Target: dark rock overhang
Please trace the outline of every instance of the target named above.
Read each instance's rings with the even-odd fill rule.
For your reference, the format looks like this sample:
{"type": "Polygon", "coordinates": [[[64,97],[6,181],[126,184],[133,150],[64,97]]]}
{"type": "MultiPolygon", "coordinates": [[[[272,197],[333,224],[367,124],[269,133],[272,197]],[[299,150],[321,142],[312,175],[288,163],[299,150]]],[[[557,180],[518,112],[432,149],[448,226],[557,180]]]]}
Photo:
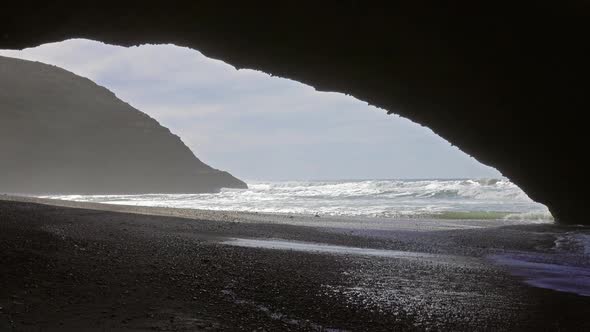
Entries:
{"type": "Polygon", "coordinates": [[[386,6],[366,1],[268,2],[191,1],[187,2],[134,3],[80,2],[46,2],[42,4],[14,4],[0,13],[0,48],[23,48],[71,38],[85,38],[126,46],[148,43],[169,43],[190,47],[240,68],[251,68],[306,83],[319,90],[343,92],[427,126],[482,162],[495,167],[525,190],[530,197],[547,205],[558,221],[565,223],[590,223],[585,217],[581,181],[588,169],[585,127],[582,115],[590,104],[586,80],[589,73],[587,40],[590,29],[590,5],[585,1],[487,2],[389,1],[386,6]]]}

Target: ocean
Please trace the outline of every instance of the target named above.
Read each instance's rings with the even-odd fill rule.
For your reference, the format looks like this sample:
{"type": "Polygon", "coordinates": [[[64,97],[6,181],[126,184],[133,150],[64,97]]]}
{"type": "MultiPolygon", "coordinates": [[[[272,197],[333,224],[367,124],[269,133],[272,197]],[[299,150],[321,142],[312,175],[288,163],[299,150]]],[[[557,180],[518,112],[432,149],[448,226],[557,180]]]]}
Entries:
{"type": "Polygon", "coordinates": [[[553,220],[546,206],[531,200],[518,186],[506,179],[419,179],[417,180],[356,180],[334,181],[247,181],[250,189],[222,189],[220,193],[208,194],[157,194],[135,195],[59,195],[43,196],[48,198],[101,203],[144,206],[270,213],[360,217],[397,218],[460,219],[506,219],[539,222],[549,222],[553,220]]]}

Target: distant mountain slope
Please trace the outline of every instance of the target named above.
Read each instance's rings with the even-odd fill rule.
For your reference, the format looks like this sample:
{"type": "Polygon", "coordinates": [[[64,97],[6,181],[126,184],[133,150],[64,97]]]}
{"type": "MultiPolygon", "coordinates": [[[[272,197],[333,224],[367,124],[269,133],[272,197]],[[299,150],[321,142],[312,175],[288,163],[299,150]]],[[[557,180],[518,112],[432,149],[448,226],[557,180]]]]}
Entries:
{"type": "Polygon", "coordinates": [[[228,173],[214,169],[200,161],[180,139],[153,119],[117,98],[113,93],[89,80],[54,66],[0,56],[0,192],[17,193],[69,193],[92,194],[115,193],[182,193],[215,192],[222,187],[245,188],[246,184],[228,173]]]}

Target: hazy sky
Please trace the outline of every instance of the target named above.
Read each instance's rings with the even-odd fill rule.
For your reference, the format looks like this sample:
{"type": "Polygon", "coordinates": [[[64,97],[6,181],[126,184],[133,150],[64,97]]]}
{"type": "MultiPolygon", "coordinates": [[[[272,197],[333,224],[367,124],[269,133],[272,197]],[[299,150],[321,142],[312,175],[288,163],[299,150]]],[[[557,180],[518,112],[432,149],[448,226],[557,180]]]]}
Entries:
{"type": "Polygon", "coordinates": [[[172,45],[147,45],[129,48],[108,45],[88,40],[71,40],[18,51],[0,51],[0,55],[33,60],[56,65],[92,80],[114,92],[118,97],[153,117],[180,137],[201,160],[216,168],[226,170],[243,179],[258,180],[306,179],[418,178],[498,177],[497,171],[478,162],[451,145],[428,129],[399,116],[387,115],[384,110],[373,107],[352,97],[337,93],[318,92],[306,85],[253,70],[238,70],[223,62],[205,57],[197,51],[172,45]]]}

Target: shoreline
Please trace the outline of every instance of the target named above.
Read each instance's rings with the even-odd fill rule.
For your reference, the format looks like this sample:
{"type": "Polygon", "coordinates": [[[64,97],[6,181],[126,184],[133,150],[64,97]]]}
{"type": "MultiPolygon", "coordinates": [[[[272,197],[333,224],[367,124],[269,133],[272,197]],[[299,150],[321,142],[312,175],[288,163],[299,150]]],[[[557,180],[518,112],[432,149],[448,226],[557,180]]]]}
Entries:
{"type": "Polygon", "coordinates": [[[556,237],[587,230],[568,226],[497,221],[479,222],[438,220],[372,221],[331,217],[282,216],[278,215],[141,207],[60,201],[27,197],[0,196],[0,262],[3,267],[0,284],[0,329],[31,330],[170,330],[181,331],[204,330],[366,330],[483,329],[506,330],[535,330],[556,327],[566,330],[589,329],[590,297],[531,286],[508,268],[491,261],[490,255],[528,253],[553,256],[556,237]]]}
{"type": "Polygon", "coordinates": [[[305,225],[316,227],[328,227],[325,225],[342,225],[363,224],[362,228],[389,229],[388,224],[392,224],[396,230],[401,228],[413,230],[460,229],[533,224],[548,225],[555,224],[548,220],[538,221],[532,220],[506,219],[443,218],[403,218],[321,215],[317,217],[312,214],[268,212],[259,212],[224,210],[213,210],[189,208],[160,207],[75,201],[27,196],[0,194],[0,200],[35,203],[53,206],[71,208],[90,209],[104,211],[168,217],[177,217],[189,219],[202,219],[220,221],[234,221],[258,223],[262,222],[305,225]]]}

